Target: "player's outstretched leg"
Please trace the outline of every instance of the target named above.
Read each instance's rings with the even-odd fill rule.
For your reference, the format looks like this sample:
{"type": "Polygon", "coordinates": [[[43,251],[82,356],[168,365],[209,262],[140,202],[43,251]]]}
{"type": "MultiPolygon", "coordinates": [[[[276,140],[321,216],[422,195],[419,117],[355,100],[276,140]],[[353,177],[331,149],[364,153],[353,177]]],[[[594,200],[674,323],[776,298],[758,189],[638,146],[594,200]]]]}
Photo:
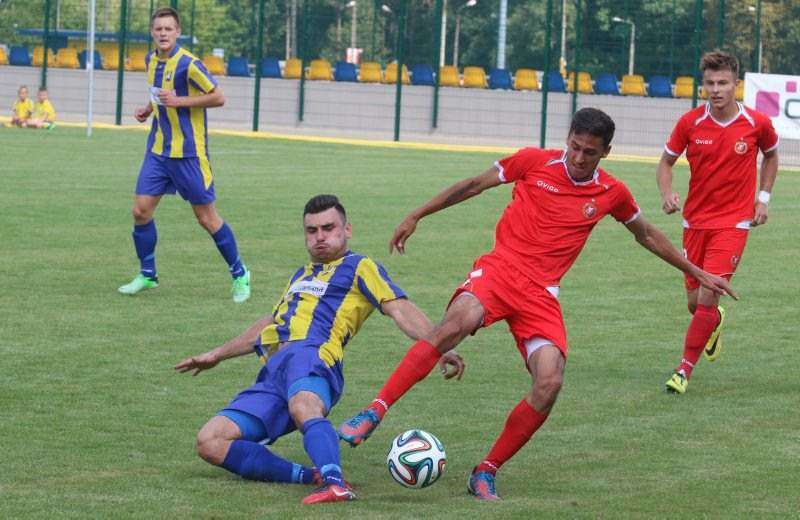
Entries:
{"type": "Polygon", "coordinates": [[[453,348],[467,335],[479,327],[483,316],[483,308],[479,301],[469,293],[464,293],[455,299],[448,309],[443,321],[435,328],[431,342],[421,339],[415,342],[395,369],[370,405],[365,409],[341,424],[338,430],[339,438],[354,447],[365,441],[377,427],[390,407],[417,383],[424,379],[429,374],[443,354],[453,348]]]}
{"type": "Polygon", "coordinates": [[[685,393],[688,387],[688,383],[694,369],[704,349],[712,337],[713,332],[719,328],[722,314],[717,312],[717,305],[698,304],[694,313],[686,334],[683,357],[678,367],[665,384],[666,391],[670,393],[681,394],[685,393]]]}
{"type": "Polygon", "coordinates": [[[137,255],[140,262],[140,273],[129,283],[121,286],[117,289],[120,293],[128,295],[134,295],[144,290],[151,289],[158,286],[158,281],[155,264],[155,249],[157,241],[157,231],[154,219],[144,224],[135,224],[132,235],[137,255]]]}

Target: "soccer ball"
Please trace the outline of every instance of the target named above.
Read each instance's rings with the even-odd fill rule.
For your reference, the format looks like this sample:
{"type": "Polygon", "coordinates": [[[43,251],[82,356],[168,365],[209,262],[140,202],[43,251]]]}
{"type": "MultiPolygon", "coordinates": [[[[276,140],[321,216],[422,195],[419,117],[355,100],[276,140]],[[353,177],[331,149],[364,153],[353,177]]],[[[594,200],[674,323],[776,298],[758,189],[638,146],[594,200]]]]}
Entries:
{"type": "Polygon", "coordinates": [[[422,430],[409,430],[397,436],[392,442],[387,458],[387,464],[390,474],[395,481],[408,488],[423,488],[431,485],[438,480],[444,471],[446,460],[446,455],[443,445],[434,435],[422,430]]]}

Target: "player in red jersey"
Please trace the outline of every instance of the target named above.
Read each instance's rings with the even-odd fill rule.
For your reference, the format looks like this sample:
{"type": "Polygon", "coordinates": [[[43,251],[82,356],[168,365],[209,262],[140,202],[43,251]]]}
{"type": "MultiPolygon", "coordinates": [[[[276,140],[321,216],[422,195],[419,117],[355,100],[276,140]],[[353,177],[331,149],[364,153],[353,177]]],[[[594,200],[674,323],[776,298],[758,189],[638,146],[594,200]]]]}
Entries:
{"type": "MultiPolygon", "coordinates": [[[[668,215],[680,210],[680,196],[672,190],[673,165],[685,150],[690,167],[689,189],[683,210],[683,245],[688,260],[706,271],[730,280],[741,259],[750,227],[767,223],[768,205],[778,169],[778,138],[768,117],[737,102],[735,92],[738,81],[738,62],[733,56],[719,51],[704,54],[701,63],[704,87],[709,96],[709,102],[686,113],[679,119],[666,146],[657,169],[657,181],[662,197],[662,208],[668,215]],[[757,157],[760,149],[763,154],[758,194],[756,197],[757,157]]],[[[693,370],[703,351],[710,362],[718,358],[722,344],[720,334],[725,315],[718,294],[704,287],[688,272],[685,279],[689,312],[693,315],[686,334],[682,360],[666,384],[667,392],[684,394],[693,370]]]]}
{"type": "Polygon", "coordinates": [[[389,249],[404,253],[407,240],[423,217],[468,199],[503,183],[515,183],[512,198],[497,225],[495,247],[491,252],[477,259],[465,282],[455,291],[442,322],[436,326],[430,338],[418,341],[412,346],[369,407],[341,425],[338,436],[352,445],[358,445],[373,432],[390,406],[415,384],[427,376],[442,354],[452,349],[467,336],[501,319],[507,322],[533,381],[531,388],[509,415],[502,432],[489,453],[473,472],[468,483],[469,492],[481,499],[496,500],[495,474],[499,467],[516,453],[545,421],[561,388],[567,351],[567,338],[558,298],[560,280],[576,259],[597,222],[609,214],[626,226],[640,244],[670,264],[691,275],[712,292],[734,294],[725,279],[707,274],[686,260],[661,232],[645,220],[627,186],[596,166],[609,152],[615,124],[606,114],[596,109],[584,108],[574,114],[564,151],[526,148],[500,161],[480,175],[457,182],[408,215],[395,231],[389,249]]]}

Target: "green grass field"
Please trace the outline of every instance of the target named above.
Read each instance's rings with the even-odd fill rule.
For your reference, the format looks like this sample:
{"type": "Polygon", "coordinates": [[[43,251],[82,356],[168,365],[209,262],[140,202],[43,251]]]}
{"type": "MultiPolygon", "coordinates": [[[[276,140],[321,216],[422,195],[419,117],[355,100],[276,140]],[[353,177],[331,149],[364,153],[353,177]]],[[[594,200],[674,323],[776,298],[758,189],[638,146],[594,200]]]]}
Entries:
{"type": "MultiPolygon", "coordinates": [[[[254,273],[254,298],[240,307],[230,302],[228,273],[213,244],[180,198],[165,198],[157,214],[160,288],[130,299],[115,291],[139,269],[130,237],[132,193],[146,138],[141,132],[98,130],[90,140],[78,129],[60,128],[51,133],[0,129],[2,194],[0,365],[0,518],[203,518],[308,517],[313,511],[300,505],[309,487],[246,482],[200,460],[193,451],[196,430],[237,392],[251,383],[261,365],[252,356],[237,358],[195,378],[173,372],[175,362],[223,343],[270,310],[292,271],[307,260],[301,229],[301,210],[307,198],[323,191],[340,195],[355,227],[351,248],[381,261],[396,280],[433,319],[439,319],[450,294],[470,269],[472,259],[492,246],[494,225],[511,193],[505,186],[423,221],[403,258],[386,253],[391,232],[407,211],[457,179],[485,170],[497,157],[487,154],[399,150],[213,136],[211,145],[220,211],[235,230],[243,257],[254,273]]],[[[580,259],[563,281],[561,300],[571,341],[564,389],[548,423],[497,477],[502,503],[478,503],[464,492],[467,475],[489,448],[509,412],[529,387],[530,381],[504,323],[485,330],[458,347],[469,366],[462,382],[444,382],[436,373],[413,390],[392,410],[376,434],[359,449],[343,448],[343,465],[361,500],[313,509],[314,515],[374,518],[488,515],[513,518],[790,517],[800,516],[800,400],[797,301],[800,290],[798,247],[800,175],[791,172],[779,176],[768,225],[753,232],[735,283],[742,301],[729,303],[722,358],[713,365],[701,361],[685,397],[665,395],[662,385],[680,357],[687,319],[681,275],[638,246],[624,228],[608,218],[597,227],[580,259]],[[391,481],[384,460],[393,435],[412,427],[430,430],[444,442],[448,456],[447,472],[433,488],[409,491],[391,481]]],[[[376,314],[348,347],[345,395],[330,416],[335,425],[369,401],[410,344],[388,319],[376,314]]],[[[605,167],[628,183],[646,215],[679,244],[680,218],[661,215],[653,165],[607,161],[605,167]]],[[[276,453],[306,463],[301,437],[296,432],[274,444],[276,453]]],[[[678,186],[685,192],[687,169],[678,167],[678,186]]]]}

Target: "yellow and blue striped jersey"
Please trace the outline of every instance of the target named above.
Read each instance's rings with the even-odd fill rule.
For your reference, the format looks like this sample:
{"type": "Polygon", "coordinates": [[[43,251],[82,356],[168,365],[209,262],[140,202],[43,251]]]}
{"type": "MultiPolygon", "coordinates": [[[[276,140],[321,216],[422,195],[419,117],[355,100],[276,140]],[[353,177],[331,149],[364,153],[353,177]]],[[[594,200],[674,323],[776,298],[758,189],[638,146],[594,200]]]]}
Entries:
{"type": "Polygon", "coordinates": [[[281,342],[304,340],[319,345],[321,359],[330,367],[342,361],[346,344],[358,331],[371,312],[385,302],[406,297],[404,291],[394,284],[383,267],[367,257],[349,252],[344,257],[327,264],[307,264],[296,271],[290,280],[282,297],[273,310],[273,322],[261,332],[261,345],[269,346],[268,356],[276,351],[281,342]]]}
{"type": "Polygon", "coordinates": [[[33,101],[29,97],[24,101],[20,101],[18,98],[12,106],[12,111],[17,118],[25,120],[30,118],[34,110],[34,105],[33,101]]]}
{"type": "Polygon", "coordinates": [[[159,89],[174,90],[177,96],[197,96],[209,93],[217,86],[217,82],[197,57],[177,45],[166,59],[160,59],[156,49],[145,57],[153,115],[152,125],[147,144],[147,149],[157,155],[172,158],[207,157],[207,117],[205,108],[171,108],[161,105],[158,98],[159,89]]]}

